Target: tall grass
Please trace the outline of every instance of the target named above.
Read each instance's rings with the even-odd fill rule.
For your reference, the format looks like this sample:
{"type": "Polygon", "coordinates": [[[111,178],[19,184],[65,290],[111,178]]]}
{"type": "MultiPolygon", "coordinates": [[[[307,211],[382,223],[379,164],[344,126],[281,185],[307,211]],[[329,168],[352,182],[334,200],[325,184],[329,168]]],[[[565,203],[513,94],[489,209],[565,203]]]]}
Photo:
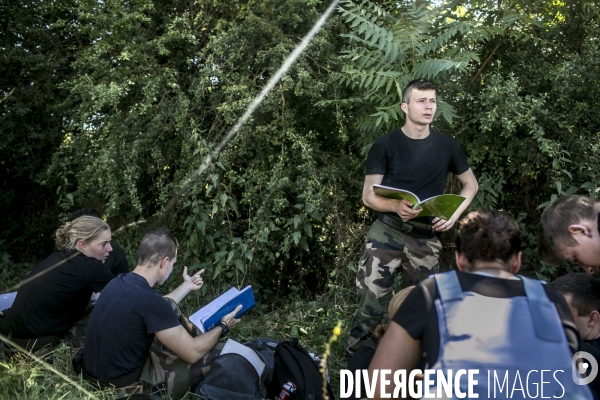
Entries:
{"type": "MultiPolygon", "coordinates": [[[[274,309],[264,313],[256,309],[242,319],[241,323],[230,333],[229,337],[240,342],[244,342],[261,337],[268,337],[282,341],[296,336],[305,348],[318,356],[323,354],[326,344],[339,320],[343,321],[340,339],[332,344],[328,360],[328,368],[334,393],[339,393],[339,370],[346,367],[342,349],[347,341],[348,324],[355,306],[347,289],[337,286],[330,286],[329,292],[321,296],[305,299],[298,297],[283,301],[274,309]]],[[[105,400],[119,398],[115,390],[101,390],[74,373],[70,363],[75,351],[65,343],[61,343],[51,354],[51,366],[93,394],[91,397],[48,368],[43,362],[39,362],[24,354],[10,359],[0,357],[0,399],[32,400],[37,399],[84,399],[93,398],[105,400]]],[[[197,305],[189,303],[182,304],[184,312],[192,312],[197,305]]],[[[187,398],[195,398],[191,393],[187,398]]]]}

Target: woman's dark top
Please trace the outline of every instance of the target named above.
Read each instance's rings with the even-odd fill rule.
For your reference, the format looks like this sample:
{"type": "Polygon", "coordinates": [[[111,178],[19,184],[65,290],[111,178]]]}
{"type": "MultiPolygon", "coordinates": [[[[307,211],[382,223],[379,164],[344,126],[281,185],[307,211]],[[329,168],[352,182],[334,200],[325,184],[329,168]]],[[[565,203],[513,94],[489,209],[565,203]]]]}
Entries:
{"type": "Polygon", "coordinates": [[[58,263],[73,255],[76,251],[60,251],[52,254],[33,269],[28,278],[36,275],[44,271],[48,271],[20,287],[14,302],[10,309],[6,312],[0,328],[1,333],[20,339],[32,339],[55,335],[62,335],[79,320],[83,317],[89,300],[93,292],[100,292],[114,276],[99,260],[80,254],[69,260],[53,268],[58,263]]]}

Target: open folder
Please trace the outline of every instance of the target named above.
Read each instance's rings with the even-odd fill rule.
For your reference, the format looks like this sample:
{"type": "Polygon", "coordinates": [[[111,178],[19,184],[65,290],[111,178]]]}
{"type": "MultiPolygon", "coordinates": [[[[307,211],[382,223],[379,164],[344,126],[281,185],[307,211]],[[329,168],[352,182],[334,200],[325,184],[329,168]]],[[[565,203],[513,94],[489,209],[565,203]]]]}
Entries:
{"type": "Polygon", "coordinates": [[[201,330],[203,333],[210,330],[218,324],[224,316],[233,311],[238,305],[242,304],[242,309],[234,317],[239,318],[253,308],[255,303],[252,287],[249,285],[240,291],[234,287],[225,292],[205,306],[200,309],[188,319],[201,330]]]}
{"type": "Polygon", "coordinates": [[[1,294],[0,297],[0,311],[2,311],[11,307],[16,297],[17,293],[18,292],[11,292],[9,293],[1,294]]]}

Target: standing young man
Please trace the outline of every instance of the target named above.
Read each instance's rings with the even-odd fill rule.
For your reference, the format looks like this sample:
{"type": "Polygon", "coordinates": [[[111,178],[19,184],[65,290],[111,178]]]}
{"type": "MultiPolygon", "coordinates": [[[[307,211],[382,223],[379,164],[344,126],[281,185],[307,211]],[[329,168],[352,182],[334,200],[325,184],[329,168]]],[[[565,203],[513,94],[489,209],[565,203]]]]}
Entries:
{"type": "Polygon", "coordinates": [[[541,258],[548,262],[556,264],[562,262],[579,265],[589,274],[600,270],[600,202],[589,197],[580,195],[562,196],[546,208],[542,214],[538,229],[538,250],[541,258]]]}
{"type": "Polygon", "coordinates": [[[436,112],[436,86],[427,80],[418,79],[409,83],[404,89],[401,107],[406,116],[404,126],[376,140],[368,154],[362,198],[365,205],[379,212],[378,219],[371,227],[368,233],[365,253],[360,259],[357,272],[358,308],[354,315],[347,354],[351,354],[360,347],[370,344],[370,332],[379,323],[390,300],[395,279],[399,270],[403,273],[402,287],[414,285],[439,269],[438,259],[442,246],[437,236],[441,232],[449,230],[470,204],[478,189],[477,181],[457,143],[451,138],[441,134],[430,127],[436,112]],[[413,210],[410,201],[385,198],[374,193],[372,185],[377,184],[408,190],[416,194],[421,199],[443,194],[448,171],[454,173],[463,185],[461,193],[466,199],[449,220],[429,217],[415,218],[422,209],[413,210]]]}

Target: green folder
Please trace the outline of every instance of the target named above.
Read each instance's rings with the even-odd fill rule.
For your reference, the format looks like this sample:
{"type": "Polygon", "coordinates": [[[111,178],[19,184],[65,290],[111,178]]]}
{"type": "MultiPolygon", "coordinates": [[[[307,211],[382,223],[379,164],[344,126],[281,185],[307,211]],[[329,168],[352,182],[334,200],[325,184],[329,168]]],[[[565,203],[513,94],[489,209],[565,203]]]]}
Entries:
{"type": "Polygon", "coordinates": [[[389,198],[400,200],[405,199],[410,201],[413,205],[413,209],[423,208],[417,217],[430,216],[438,217],[448,221],[454,213],[466,199],[465,197],[453,194],[445,194],[429,198],[421,201],[415,194],[409,191],[377,184],[373,184],[374,193],[389,198]]]}

